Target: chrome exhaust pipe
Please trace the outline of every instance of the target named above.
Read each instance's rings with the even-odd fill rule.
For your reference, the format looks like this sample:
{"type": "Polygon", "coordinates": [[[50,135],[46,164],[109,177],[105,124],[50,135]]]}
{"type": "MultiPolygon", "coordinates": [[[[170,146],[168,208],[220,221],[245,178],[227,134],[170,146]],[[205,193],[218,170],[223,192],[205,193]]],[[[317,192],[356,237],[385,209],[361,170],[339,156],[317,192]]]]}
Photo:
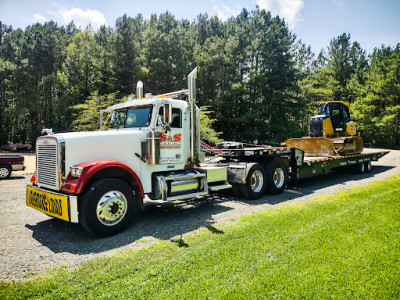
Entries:
{"type": "Polygon", "coordinates": [[[196,116],[196,107],[195,103],[196,99],[196,85],[197,71],[197,67],[191,71],[191,72],[188,76],[188,88],[189,90],[188,95],[188,99],[190,106],[190,112],[191,116],[190,117],[191,121],[190,134],[191,139],[190,140],[190,160],[192,164],[196,164],[198,162],[197,139],[197,130],[196,121],[197,123],[196,116]]]}
{"type": "Polygon", "coordinates": [[[143,82],[139,80],[137,83],[136,92],[136,99],[140,99],[143,98],[143,82]]]}

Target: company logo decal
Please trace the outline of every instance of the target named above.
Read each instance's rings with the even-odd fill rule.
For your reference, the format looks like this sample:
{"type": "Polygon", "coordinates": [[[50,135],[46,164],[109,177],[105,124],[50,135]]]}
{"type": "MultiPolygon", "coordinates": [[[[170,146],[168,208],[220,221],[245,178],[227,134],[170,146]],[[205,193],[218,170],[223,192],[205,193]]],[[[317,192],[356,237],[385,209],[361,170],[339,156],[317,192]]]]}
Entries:
{"type": "Polygon", "coordinates": [[[180,149],[182,145],[182,134],[176,134],[172,136],[168,135],[160,134],[160,148],[163,149],[180,149]]]}

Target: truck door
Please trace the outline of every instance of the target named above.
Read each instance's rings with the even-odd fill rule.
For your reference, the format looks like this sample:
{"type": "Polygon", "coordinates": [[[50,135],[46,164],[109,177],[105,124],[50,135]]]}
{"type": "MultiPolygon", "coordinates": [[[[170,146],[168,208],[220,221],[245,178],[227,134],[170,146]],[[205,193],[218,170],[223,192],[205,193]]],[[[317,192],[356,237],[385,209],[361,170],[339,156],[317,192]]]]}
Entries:
{"type": "Polygon", "coordinates": [[[183,151],[184,147],[183,142],[183,119],[182,121],[183,116],[181,108],[172,107],[171,113],[164,107],[160,107],[159,111],[158,124],[159,126],[163,124],[161,120],[165,120],[164,114],[172,113],[171,119],[171,123],[167,126],[162,129],[166,129],[160,135],[160,164],[174,164],[183,162],[183,151]]]}

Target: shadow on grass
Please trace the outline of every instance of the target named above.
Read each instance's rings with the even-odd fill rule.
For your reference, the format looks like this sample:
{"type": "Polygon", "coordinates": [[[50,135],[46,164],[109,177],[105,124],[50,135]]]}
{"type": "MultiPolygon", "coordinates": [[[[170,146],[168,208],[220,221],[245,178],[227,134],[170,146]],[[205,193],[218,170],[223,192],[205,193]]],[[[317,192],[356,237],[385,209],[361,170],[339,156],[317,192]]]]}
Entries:
{"type": "Polygon", "coordinates": [[[180,247],[189,247],[182,238],[184,234],[200,228],[205,228],[216,235],[225,233],[214,226],[213,216],[226,212],[233,209],[224,204],[228,202],[242,202],[247,205],[258,206],[267,204],[275,205],[312,194],[321,189],[329,188],[342,189],[347,182],[369,178],[392,169],[394,167],[382,166],[375,166],[370,173],[356,174],[338,172],[303,180],[287,188],[283,194],[277,195],[267,195],[258,200],[251,201],[235,197],[229,192],[215,194],[205,197],[183,201],[162,203],[150,201],[146,202],[146,212],[138,212],[135,219],[127,229],[116,236],[105,238],[98,238],[89,234],[78,224],[72,224],[56,219],[49,219],[33,225],[26,225],[32,232],[32,237],[44,246],[56,253],[64,252],[83,255],[93,253],[99,253],[128,245],[143,238],[152,237],[163,240],[170,240],[180,247]],[[178,235],[181,239],[175,239],[178,235]]]}

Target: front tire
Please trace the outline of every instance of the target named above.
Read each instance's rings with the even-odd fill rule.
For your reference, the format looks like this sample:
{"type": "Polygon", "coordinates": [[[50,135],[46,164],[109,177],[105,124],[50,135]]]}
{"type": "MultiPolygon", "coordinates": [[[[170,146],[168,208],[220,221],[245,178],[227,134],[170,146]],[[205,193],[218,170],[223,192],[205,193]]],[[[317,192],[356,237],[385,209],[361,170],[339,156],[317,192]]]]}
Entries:
{"type": "Polygon", "coordinates": [[[86,231],[101,237],[111,236],[120,232],[126,227],[128,222],[131,220],[136,208],[135,201],[134,192],[130,186],[125,182],[118,179],[110,178],[108,179],[101,179],[91,184],[83,194],[79,204],[79,221],[86,231]]]}
{"type": "Polygon", "coordinates": [[[264,168],[259,164],[254,164],[250,169],[246,178],[246,183],[240,185],[240,191],[242,195],[246,198],[250,200],[254,200],[258,199],[264,195],[266,188],[266,182],[265,177],[266,177],[264,168]]]}
{"type": "Polygon", "coordinates": [[[6,179],[10,177],[11,175],[12,170],[11,169],[9,166],[0,166],[0,179],[6,179]]]}

